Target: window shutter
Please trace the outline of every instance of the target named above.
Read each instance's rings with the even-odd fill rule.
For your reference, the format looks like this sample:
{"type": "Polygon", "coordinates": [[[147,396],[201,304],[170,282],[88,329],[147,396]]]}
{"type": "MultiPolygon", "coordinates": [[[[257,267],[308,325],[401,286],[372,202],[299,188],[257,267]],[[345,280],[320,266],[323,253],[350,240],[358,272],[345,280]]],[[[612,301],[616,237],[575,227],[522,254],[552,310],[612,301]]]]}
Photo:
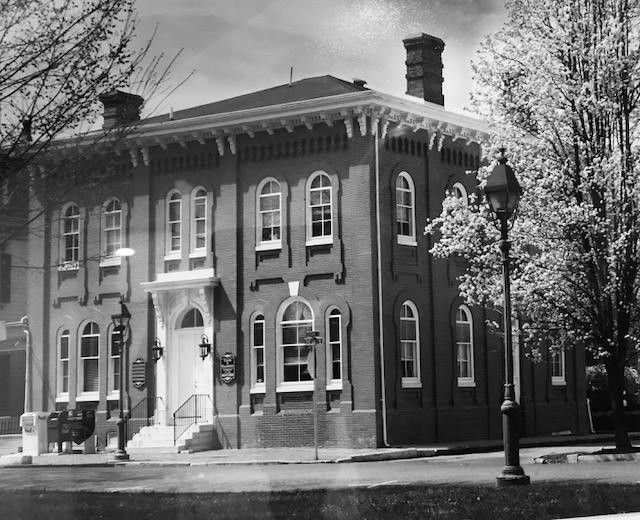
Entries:
{"type": "Polygon", "coordinates": [[[11,255],[7,253],[0,253],[0,302],[7,303],[11,301],[11,255]]]}

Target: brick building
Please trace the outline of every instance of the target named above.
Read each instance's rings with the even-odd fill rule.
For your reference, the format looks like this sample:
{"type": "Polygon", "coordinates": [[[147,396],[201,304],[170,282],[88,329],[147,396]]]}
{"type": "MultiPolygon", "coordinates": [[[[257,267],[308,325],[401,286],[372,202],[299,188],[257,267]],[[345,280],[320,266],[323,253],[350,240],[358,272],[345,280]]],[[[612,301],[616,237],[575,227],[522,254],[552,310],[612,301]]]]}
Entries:
{"type": "MultiPolygon", "coordinates": [[[[147,405],[157,424],[144,430],[159,437],[199,402],[201,420],[214,426],[200,429],[212,444],[234,447],[311,445],[313,437],[313,402],[318,409],[320,445],[364,447],[500,437],[503,370],[500,339],[486,332],[484,310],[465,307],[458,296],[456,278],[464,266],[431,258],[422,228],[427,219],[438,214],[447,189],[465,197],[476,190],[474,177],[464,172],[478,167],[484,126],[478,121],[443,109],[441,40],[423,35],[407,40],[407,96],[392,96],[366,88],[365,81],[319,76],[141,121],[127,140],[100,152],[114,158],[126,174],[124,181],[70,194],[67,204],[49,208],[35,225],[45,228],[45,240],[29,240],[29,260],[39,265],[55,265],[53,269],[31,270],[29,307],[34,345],[33,389],[37,409],[89,407],[97,411],[97,432],[102,444],[115,433],[120,380],[125,381],[133,425],[147,405]],[[132,315],[123,378],[118,368],[118,351],[111,346],[111,317],[122,294],[132,315]],[[322,337],[314,367],[303,336],[313,328],[322,337]],[[120,247],[134,248],[135,255],[122,258],[113,254],[120,247]],[[201,360],[199,344],[211,343],[211,354],[201,360]],[[159,361],[153,362],[154,345],[163,349],[159,361]]],[[[522,428],[526,435],[581,429],[585,419],[583,361],[579,353],[570,352],[535,365],[521,358],[515,367],[523,411],[522,428]]],[[[104,100],[106,128],[137,117],[140,98],[118,92],[104,100]]]]}

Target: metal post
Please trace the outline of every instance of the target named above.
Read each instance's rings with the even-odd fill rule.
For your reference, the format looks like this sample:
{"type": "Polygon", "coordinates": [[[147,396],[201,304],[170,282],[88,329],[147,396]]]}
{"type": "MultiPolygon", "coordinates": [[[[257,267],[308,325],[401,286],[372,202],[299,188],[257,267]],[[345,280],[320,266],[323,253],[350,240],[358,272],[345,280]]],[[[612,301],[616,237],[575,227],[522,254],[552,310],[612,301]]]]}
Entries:
{"type": "Polygon", "coordinates": [[[314,368],[314,383],[313,400],[312,398],[313,406],[314,436],[314,460],[318,461],[318,409],[316,399],[317,399],[318,387],[317,383],[318,377],[318,370],[316,353],[318,344],[315,340],[312,345],[313,350],[314,368]]]}
{"type": "Polygon", "coordinates": [[[504,336],[504,355],[505,371],[504,400],[501,406],[501,411],[503,415],[503,438],[505,458],[505,465],[501,473],[497,478],[497,486],[528,485],[530,480],[520,465],[519,458],[519,435],[518,431],[519,407],[515,397],[513,379],[513,359],[511,317],[509,252],[511,244],[508,240],[507,218],[504,214],[501,218],[501,235],[500,248],[502,255],[504,294],[504,309],[503,314],[504,336]]]}
{"type": "Polygon", "coordinates": [[[123,411],[124,405],[124,330],[123,330],[122,321],[119,327],[119,369],[120,373],[119,388],[119,417],[117,422],[118,436],[118,448],[113,457],[118,460],[129,460],[129,456],[126,452],[125,445],[125,420],[123,411]]]}

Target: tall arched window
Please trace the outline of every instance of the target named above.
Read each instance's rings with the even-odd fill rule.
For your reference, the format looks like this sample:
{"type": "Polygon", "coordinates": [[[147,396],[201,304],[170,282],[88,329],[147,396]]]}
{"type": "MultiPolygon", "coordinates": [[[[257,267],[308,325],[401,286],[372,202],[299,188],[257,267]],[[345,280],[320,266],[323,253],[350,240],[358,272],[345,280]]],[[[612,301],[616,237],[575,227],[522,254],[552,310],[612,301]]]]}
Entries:
{"type": "Polygon", "coordinates": [[[167,237],[167,254],[173,256],[179,256],[181,252],[181,229],[182,199],[181,194],[175,191],[169,194],[167,201],[167,225],[166,229],[167,237]]]}
{"type": "Polygon", "coordinates": [[[332,243],[333,239],[332,204],[332,185],[329,176],[323,172],[317,172],[309,178],[307,185],[307,245],[332,243]]]}
{"type": "Polygon", "coordinates": [[[256,223],[256,249],[276,249],[281,247],[281,199],[282,197],[280,185],[275,179],[270,178],[264,180],[259,184],[257,192],[258,196],[257,204],[256,223]]]}
{"type": "Polygon", "coordinates": [[[463,200],[464,204],[468,206],[468,197],[467,192],[463,184],[459,182],[455,182],[452,187],[453,193],[456,197],[457,198],[463,200]]]}
{"type": "Polygon", "coordinates": [[[470,310],[463,305],[457,308],[456,317],[456,334],[457,380],[458,386],[475,386],[474,371],[473,327],[472,316],[470,310]]]}
{"type": "Polygon", "coordinates": [[[566,385],[565,364],[565,352],[563,348],[556,348],[551,351],[551,373],[552,385],[557,386],[562,386],[566,385]]]}
{"type": "Polygon", "coordinates": [[[406,301],[401,305],[400,318],[400,335],[401,357],[402,381],[402,386],[408,388],[421,386],[420,371],[420,357],[419,324],[418,312],[414,303],[410,301],[406,301]]]}
{"type": "Polygon", "coordinates": [[[305,342],[305,335],[312,330],[313,322],[313,317],[311,309],[306,303],[296,300],[289,304],[283,311],[279,324],[280,330],[280,350],[279,354],[280,362],[280,376],[279,380],[283,387],[290,386],[303,386],[307,389],[313,389],[313,384],[299,385],[301,383],[313,381],[308,369],[308,358],[311,353],[311,349],[305,342]]]}
{"type": "Polygon", "coordinates": [[[251,334],[251,355],[252,359],[251,374],[251,391],[257,393],[264,392],[265,388],[265,361],[264,357],[265,339],[265,322],[264,315],[258,314],[252,319],[251,334]]]}
{"type": "Polygon", "coordinates": [[[63,394],[68,394],[69,390],[69,350],[70,334],[68,329],[64,329],[61,333],[58,338],[58,375],[57,379],[58,395],[63,394]]]}
{"type": "Polygon", "coordinates": [[[64,213],[63,222],[63,236],[64,244],[63,261],[71,263],[79,261],[79,207],[74,204],[69,205],[64,213]]]}
{"type": "Polygon", "coordinates": [[[99,348],[100,338],[98,325],[94,322],[90,322],[84,328],[80,340],[80,355],[79,380],[81,383],[81,392],[93,392],[97,393],[99,390],[99,348]]]}
{"type": "Polygon", "coordinates": [[[399,244],[410,245],[414,246],[417,245],[416,239],[415,216],[415,190],[413,180],[405,171],[398,175],[396,182],[396,220],[397,240],[399,244]]]}
{"type": "Polygon", "coordinates": [[[327,348],[326,354],[327,364],[327,386],[331,388],[340,389],[342,388],[342,319],[341,313],[337,308],[333,308],[330,312],[327,319],[327,342],[326,340],[327,348]]]}
{"type": "Polygon", "coordinates": [[[196,188],[192,194],[192,212],[191,235],[191,252],[192,256],[199,255],[206,255],[207,237],[207,192],[202,188],[196,188]]]}
{"type": "Polygon", "coordinates": [[[107,259],[114,256],[116,250],[121,249],[121,205],[120,201],[116,199],[112,199],[105,205],[104,212],[104,231],[105,249],[104,254],[107,259]]]}

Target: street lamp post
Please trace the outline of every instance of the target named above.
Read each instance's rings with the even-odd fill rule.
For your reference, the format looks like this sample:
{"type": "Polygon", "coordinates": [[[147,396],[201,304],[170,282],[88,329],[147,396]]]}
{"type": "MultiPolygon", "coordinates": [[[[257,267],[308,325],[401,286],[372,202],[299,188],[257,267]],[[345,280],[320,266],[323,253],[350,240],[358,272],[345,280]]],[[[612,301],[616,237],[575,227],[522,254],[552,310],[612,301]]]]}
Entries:
{"type": "Polygon", "coordinates": [[[501,473],[497,478],[497,486],[528,485],[531,479],[524,472],[519,461],[519,437],[518,432],[519,406],[516,400],[513,381],[513,359],[510,290],[510,259],[509,255],[510,245],[508,238],[508,221],[515,211],[522,194],[522,190],[516,178],[513,170],[507,163],[503,147],[499,160],[487,180],[485,192],[490,208],[499,221],[501,237],[500,243],[503,271],[504,300],[503,311],[505,380],[504,389],[504,400],[501,406],[501,410],[503,417],[503,438],[505,458],[505,465],[501,473]]]}
{"type": "Polygon", "coordinates": [[[318,413],[316,401],[316,395],[318,390],[317,379],[318,381],[317,353],[316,355],[317,345],[323,343],[318,331],[311,330],[304,336],[305,343],[311,347],[313,354],[313,399],[312,397],[313,413],[314,439],[314,460],[318,460],[318,413]]]}
{"type": "Polygon", "coordinates": [[[117,341],[119,356],[119,370],[120,374],[119,385],[119,417],[117,422],[118,434],[118,448],[113,457],[118,460],[128,460],[129,456],[126,452],[125,445],[126,441],[125,436],[125,431],[126,419],[123,412],[125,399],[124,394],[124,361],[125,347],[127,339],[125,332],[128,328],[131,315],[122,299],[120,301],[120,313],[111,316],[114,327],[114,336],[112,341],[117,341]]]}

